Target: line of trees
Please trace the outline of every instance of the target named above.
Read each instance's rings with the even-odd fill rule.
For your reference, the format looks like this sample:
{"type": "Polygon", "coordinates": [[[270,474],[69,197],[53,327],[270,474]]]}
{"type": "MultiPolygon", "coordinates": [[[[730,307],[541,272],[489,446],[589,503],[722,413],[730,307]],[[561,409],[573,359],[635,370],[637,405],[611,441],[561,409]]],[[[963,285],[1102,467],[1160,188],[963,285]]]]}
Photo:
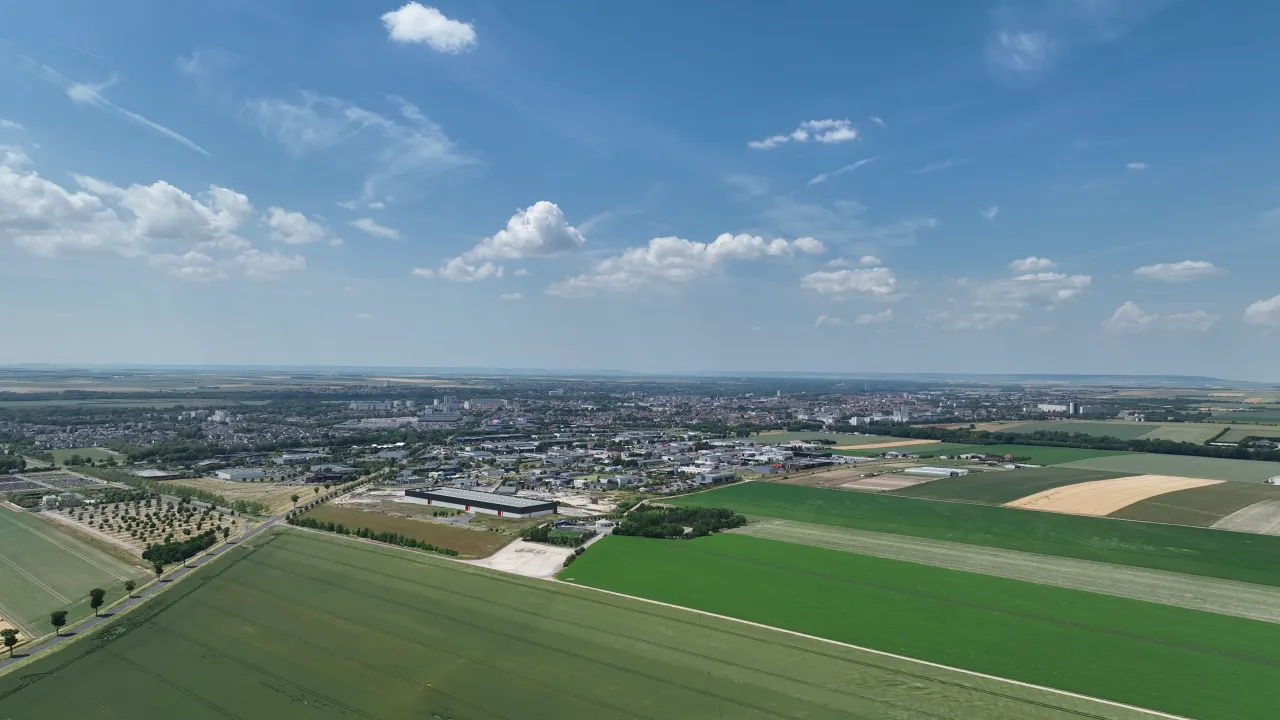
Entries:
{"type": "Polygon", "coordinates": [[[1110,436],[1098,436],[1060,431],[1039,431],[1023,433],[969,429],[954,429],[931,426],[920,427],[902,424],[869,425],[860,431],[869,434],[917,439],[929,439],[962,444],[1016,444],[1141,452],[1178,455],[1280,462],[1280,450],[1257,449],[1238,446],[1226,447],[1157,439],[1122,439],[1110,436]]]}
{"type": "Polygon", "coordinates": [[[192,557],[209,548],[217,542],[217,530],[210,529],[183,541],[177,541],[152,545],[145,549],[142,555],[143,559],[158,565],[169,564],[176,562],[185,562],[192,557]]]}
{"type": "Polygon", "coordinates": [[[522,538],[528,541],[570,547],[579,547],[596,534],[594,531],[579,533],[559,530],[555,529],[553,523],[547,523],[526,529],[522,534],[522,538]]]}
{"type": "Polygon", "coordinates": [[[331,521],[319,521],[309,516],[296,516],[292,515],[287,518],[287,522],[292,525],[363,538],[398,546],[415,548],[450,556],[458,556],[459,552],[449,548],[438,547],[432,544],[398,533],[386,531],[375,531],[369,528],[350,528],[341,523],[335,523],[331,521]]]}
{"type": "Polygon", "coordinates": [[[745,517],[731,510],[722,508],[687,508],[652,506],[644,506],[627,514],[614,530],[614,535],[639,536],[653,538],[690,538],[704,536],[726,529],[742,527],[747,521],[745,517]]]}

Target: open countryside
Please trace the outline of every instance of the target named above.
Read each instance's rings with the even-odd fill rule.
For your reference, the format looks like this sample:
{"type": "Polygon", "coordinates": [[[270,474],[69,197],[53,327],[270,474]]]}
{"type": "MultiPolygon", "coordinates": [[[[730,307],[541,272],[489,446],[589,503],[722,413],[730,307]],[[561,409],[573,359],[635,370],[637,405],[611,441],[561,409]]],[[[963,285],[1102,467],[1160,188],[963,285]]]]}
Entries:
{"type": "Polygon", "coordinates": [[[948,717],[958,709],[968,716],[1006,720],[1065,720],[1082,716],[1112,720],[1137,720],[1151,715],[574,587],[517,578],[428,556],[291,529],[234,551],[222,564],[205,569],[151,605],[120,618],[115,628],[0,678],[0,706],[12,717],[181,717],[185,718],[354,716],[368,718],[516,719],[534,717],[677,720],[715,717],[817,719],[948,717]]]}

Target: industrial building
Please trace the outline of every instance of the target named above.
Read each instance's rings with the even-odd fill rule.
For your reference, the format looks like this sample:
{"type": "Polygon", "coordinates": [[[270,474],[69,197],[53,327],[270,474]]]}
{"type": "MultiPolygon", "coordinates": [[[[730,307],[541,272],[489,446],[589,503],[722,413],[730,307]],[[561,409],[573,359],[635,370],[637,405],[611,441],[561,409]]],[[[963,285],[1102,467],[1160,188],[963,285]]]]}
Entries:
{"type": "Polygon", "coordinates": [[[501,517],[513,517],[517,518],[534,517],[555,514],[559,504],[554,501],[544,501],[485,492],[444,487],[426,489],[413,489],[405,490],[405,499],[412,501],[417,500],[436,507],[491,514],[501,517]]]}
{"type": "Polygon", "coordinates": [[[909,468],[903,471],[904,474],[933,477],[957,477],[969,474],[969,470],[961,468],[952,468],[925,466],[909,468]]]}
{"type": "Polygon", "coordinates": [[[266,472],[259,468],[230,468],[230,469],[215,470],[215,477],[225,480],[234,481],[240,481],[263,478],[266,472]]]}

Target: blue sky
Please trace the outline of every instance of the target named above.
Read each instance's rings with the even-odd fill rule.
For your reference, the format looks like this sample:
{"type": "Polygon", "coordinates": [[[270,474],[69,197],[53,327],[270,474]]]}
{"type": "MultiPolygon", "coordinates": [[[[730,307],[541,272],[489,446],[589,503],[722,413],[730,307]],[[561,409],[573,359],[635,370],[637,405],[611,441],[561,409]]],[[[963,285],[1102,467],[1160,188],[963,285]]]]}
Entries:
{"type": "Polygon", "coordinates": [[[1274,89],[1280,6],[1253,5],[1247,18],[1199,1],[1071,0],[982,3],[385,2],[202,0],[167,2],[67,0],[0,7],[0,362],[278,364],[592,368],[648,371],[753,370],[1187,373],[1272,381],[1280,336],[1280,280],[1274,271],[1280,227],[1280,98],[1274,89]]]}

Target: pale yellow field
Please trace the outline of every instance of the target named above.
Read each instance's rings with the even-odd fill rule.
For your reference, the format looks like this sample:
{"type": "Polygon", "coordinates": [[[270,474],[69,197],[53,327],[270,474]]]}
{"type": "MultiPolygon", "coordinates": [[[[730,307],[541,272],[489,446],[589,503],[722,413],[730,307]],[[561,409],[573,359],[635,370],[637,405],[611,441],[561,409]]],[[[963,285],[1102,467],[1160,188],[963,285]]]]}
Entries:
{"type": "Polygon", "coordinates": [[[890,448],[938,443],[938,440],[924,439],[904,439],[906,440],[889,441],[877,443],[858,445],[846,445],[834,446],[834,449],[845,450],[862,450],[871,449],[890,448]]]}
{"type": "Polygon", "coordinates": [[[1142,500],[1175,491],[1216,484],[1224,481],[1161,475],[1140,475],[1113,479],[1086,482],[1050,489],[1007,503],[1006,506],[1055,512],[1100,516],[1107,515],[1142,500]]]}
{"type": "Polygon", "coordinates": [[[296,493],[300,498],[299,503],[314,497],[314,486],[237,482],[208,477],[204,478],[167,481],[220,494],[232,501],[243,500],[262,502],[271,508],[271,514],[277,514],[293,507],[289,497],[296,493]]]}

